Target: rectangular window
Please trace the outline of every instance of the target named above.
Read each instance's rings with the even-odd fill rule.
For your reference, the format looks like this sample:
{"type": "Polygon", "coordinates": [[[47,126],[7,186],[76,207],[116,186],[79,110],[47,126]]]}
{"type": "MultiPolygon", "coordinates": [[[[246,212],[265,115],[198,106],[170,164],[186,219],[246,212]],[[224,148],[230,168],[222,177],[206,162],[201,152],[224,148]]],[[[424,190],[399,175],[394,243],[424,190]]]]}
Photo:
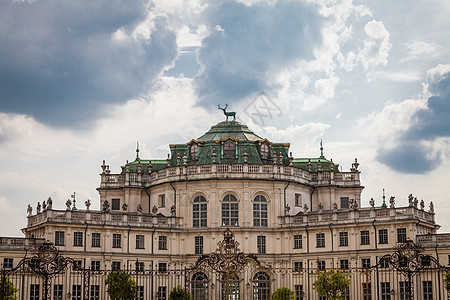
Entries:
{"type": "Polygon", "coordinates": [[[302,300],[304,299],[303,290],[303,285],[296,285],[294,286],[296,298],[294,299],[298,300],[302,300]]]}
{"type": "Polygon", "coordinates": [[[303,268],[303,262],[299,261],[295,261],[297,262],[294,262],[294,272],[300,272],[303,268]]]}
{"type": "Polygon", "coordinates": [[[100,299],[99,295],[100,293],[100,286],[98,285],[91,285],[90,288],[90,300],[98,300],[100,299]]]}
{"type": "Polygon", "coordinates": [[[380,264],[380,268],[389,268],[389,261],[390,260],[386,259],[381,258],[380,264]]]}
{"type": "Polygon", "coordinates": [[[362,258],[362,268],[370,268],[371,265],[370,258],[362,258]]]}
{"type": "Polygon", "coordinates": [[[391,299],[391,295],[390,282],[381,282],[381,300],[389,300],[391,299]]]}
{"type": "Polygon", "coordinates": [[[167,250],[167,236],[159,236],[158,245],[158,249],[161,250],[167,250]]]}
{"type": "Polygon", "coordinates": [[[72,300],[81,300],[82,293],[81,290],[81,285],[73,285],[72,288],[72,300]]]}
{"type": "Polygon", "coordinates": [[[386,229],[379,229],[379,244],[388,244],[388,230],[386,229]]]}
{"type": "Polygon", "coordinates": [[[340,269],[349,269],[349,260],[347,259],[344,259],[340,260],[340,269]]]}
{"type": "Polygon", "coordinates": [[[136,235],[136,249],[143,249],[145,248],[144,239],[144,235],[136,235]]]}
{"type": "Polygon", "coordinates": [[[339,245],[342,246],[348,246],[348,232],[340,232],[339,235],[339,245]]]}
{"type": "Polygon", "coordinates": [[[13,268],[13,258],[4,258],[3,261],[3,268],[8,269],[9,269],[13,268]]]}
{"type": "Polygon", "coordinates": [[[370,243],[370,238],[369,231],[367,230],[363,231],[360,232],[361,238],[361,245],[369,245],[370,243]]]}
{"type": "Polygon", "coordinates": [[[423,300],[432,300],[433,298],[432,285],[432,281],[424,281],[422,282],[423,286],[423,300]]]}
{"type": "Polygon", "coordinates": [[[325,268],[325,261],[318,261],[317,264],[317,268],[320,270],[324,270],[325,268]]]}
{"type": "Polygon", "coordinates": [[[101,234],[99,233],[92,233],[92,241],[91,243],[92,247],[101,247],[100,243],[101,239],[101,234]]]}
{"type": "Polygon", "coordinates": [[[167,270],[167,263],[158,263],[158,271],[161,272],[166,272],[167,270]]]}
{"type": "Polygon", "coordinates": [[[81,260],[74,260],[75,265],[76,267],[81,269],[82,267],[83,269],[83,261],[81,260]]]}
{"type": "Polygon", "coordinates": [[[167,298],[167,287],[165,286],[159,286],[158,289],[157,296],[157,300],[166,300],[167,298]]]}
{"type": "Polygon", "coordinates": [[[301,207],[302,205],[302,195],[300,194],[295,194],[295,206],[297,207],[301,207]]]}
{"type": "Polygon", "coordinates": [[[116,271],[121,269],[121,262],[119,261],[114,261],[112,262],[112,266],[111,270],[113,271],[116,271]]]}
{"type": "Polygon", "coordinates": [[[406,233],[406,228],[397,228],[397,242],[400,243],[405,242],[407,238],[406,233]]]}
{"type": "Polygon", "coordinates": [[[165,207],[165,194],[162,194],[158,196],[158,207],[161,208],[165,207]]]}
{"type": "Polygon", "coordinates": [[[40,294],[40,288],[39,284],[30,284],[30,300],[39,300],[40,294]]]}
{"type": "Polygon", "coordinates": [[[294,249],[301,249],[302,247],[302,235],[294,235],[294,249]]]}
{"type": "Polygon", "coordinates": [[[55,246],[64,246],[65,243],[64,238],[64,231],[55,231],[55,246]]]}
{"type": "Polygon", "coordinates": [[[73,246],[83,246],[83,232],[74,232],[73,239],[73,246]]]}
{"type": "Polygon", "coordinates": [[[137,286],[137,295],[136,300],[144,300],[144,286],[137,286]]]}
{"type": "Polygon", "coordinates": [[[266,252],[266,237],[264,236],[257,236],[257,250],[258,254],[265,254],[266,252]]]}
{"type": "Polygon", "coordinates": [[[195,254],[203,254],[203,236],[195,236],[195,254]]]}
{"type": "Polygon", "coordinates": [[[362,300],[370,300],[372,299],[371,290],[371,284],[370,281],[367,285],[367,283],[362,283],[362,292],[363,296],[362,300]]]}
{"type": "Polygon", "coordinates": [[[349,300],[350,300],[350,288],[348,287],[346,287],[344,292],[342,296],[345,297],[342,299],[349,300]]]}
{"type": "Polygon", "coordinates": [[[136,269],[136,271],[144,271],[145,266],[144,262],[139,262],[139,261],[135,263],[136,269]]]}
{"type": "Polygon", "coordinates": [[[340,204],[341,204],[340,208],[344,209],[345,208],[349,208],[349,197],[341,197],[340,200],[340,204]]]}
{"type": "Polygon", "coordinates": [[[100,261],[93,260],[92,262],[91,260],[91,270],[96,271],[100,270],[100,261]]]}
{"type": "Polygon", "coordinates": [[[113,234],[113,243],[112,247],[115,248],[120,248],[122,247],[121,242],[121,234],[113,234]]]}
{"type": "Polygon", "coordinates": [[[400,281],[399,284],[399,299],[402,300],[408,300],[411,298],[407,295],[410,293],[409,286],[409,282],[407,281],[400,281]]]}
{"type": "Polygon", "coordinates": [[[323,233],[317,233],[316,236],[316,247],[319,248],[325,247],[325,234],[323,233]]]}
{"type": "Polygon", "coordinates": [[[111,199],[111,204],[112,202],[111,209],[111,210],[118,211],[120,210],[120,199],[111,199]]]}
{"type": "Polygon", "coordinates": [[[61,284],[54,284],[53,287],[53,300],[63,300],[63,285],[61,284]]]}

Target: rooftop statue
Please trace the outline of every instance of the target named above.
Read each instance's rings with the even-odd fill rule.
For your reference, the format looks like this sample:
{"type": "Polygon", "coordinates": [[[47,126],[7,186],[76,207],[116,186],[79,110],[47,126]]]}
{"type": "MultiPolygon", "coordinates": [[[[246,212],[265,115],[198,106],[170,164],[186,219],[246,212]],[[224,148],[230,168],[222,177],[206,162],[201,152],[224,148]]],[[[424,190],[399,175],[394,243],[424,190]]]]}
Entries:
{"type": "Polygon", "coordinates": [[[218,109],[221,109],[226,117],[226,121],[228,121],[228,117],[233,117],[233,121],[235,121],[235,118],[236,112],[227,112],[226,110],[228,106],[228,104],[226,104],[224,108],[221,108],[219,104],[218,107],[218,109]]]}

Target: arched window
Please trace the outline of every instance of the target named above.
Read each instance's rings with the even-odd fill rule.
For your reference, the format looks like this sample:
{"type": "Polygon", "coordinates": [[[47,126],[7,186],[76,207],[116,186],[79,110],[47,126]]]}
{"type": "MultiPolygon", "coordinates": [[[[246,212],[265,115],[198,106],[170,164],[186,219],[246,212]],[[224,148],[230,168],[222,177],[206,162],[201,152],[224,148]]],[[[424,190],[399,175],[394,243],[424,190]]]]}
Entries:
{"type": "Polygon", "coordinates": [[[227,276],[223,276],[222,279],[222,300],[239,300],[240,298],[239,279],[238,275],[234,274],[234,275],[227,276]]]}
{"type": "Polygon", "coordinates": [[[263,272],[259,272],[254,275],[253,280],[253,299],[256,300],[263,300],[270,299],[270,279],[267,273],[263,272]]]}
{"type": "Polygon", "coordinates": [[[226,158],[235,158],[236,154],[236,146],[235,142],[231,140],[228,140],[224,142],[223,147],[223,157],[226,158]]]}
{"type": "Polygon", "coordinates": [[[235,196],[231,194],[227,194],[223,199],[222,206],[222,226],[238,226],[239,220],[239,204],[235,196]]]}
{"type": "Polygon", "coordinates": [[[269,145],[265,142],[261,144],[260,148],[261,156],[263,159],[267,159],[269,155],[269,145]]]}
{"type": "Polygon", "coordinates": [[[193,300],[201,300],[208,299],[208,277],[202,272],[198,272],[193,275],[191,285],[191,289],[193,300]]]}
{"type": "Polygon", "coordinates": [[[198,145],[196,143],[192,143],[190,147],[190,158],[191,160],[195,160],[197,157],[198,149],[198,145]]]}
{"type": "Polygon", "coordinates": [[[201,196],[197,196],[194,200],[193,207],[193,227],[207,227],[207,203],[205,197],[201,196]]]}
{"type": "Polygon", "coordinates": [[[268,226],[268,211],[267,207],[268,207],[266,198],[261,195],[259,195],[254,198],[253,207],[253,226],[260,226],[264,227],[268,226]]]}

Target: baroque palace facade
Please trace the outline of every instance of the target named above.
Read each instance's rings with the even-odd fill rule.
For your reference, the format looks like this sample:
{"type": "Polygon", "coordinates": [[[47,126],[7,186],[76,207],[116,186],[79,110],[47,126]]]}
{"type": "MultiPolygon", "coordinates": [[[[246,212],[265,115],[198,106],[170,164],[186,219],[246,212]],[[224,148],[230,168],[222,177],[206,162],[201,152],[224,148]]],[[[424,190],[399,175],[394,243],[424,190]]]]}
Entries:
{"type": "MultiPolygon", "coordinates": [[[[0,258],[4,268],[13,268],[24,256],[24,250],[46,241],[51,241],[64,256],[73,258],[81,267],[100,271],[118,269],[165,272],[193,267],[202,254],[213,253],[228,227],[242,252],[255,254],[261,266],[233,275],[230,299],[269,299],[269,295],[278,287],[287,286],[297,292],[297,299],[320,299],[313,290],[309,271],[332,268],[356,270],[378,266],[382,257],[394,251],[397,244],[411,240],[443,265],[448,265],[450,235],[438,233],[433,204],[426,205],[411,195],[404,198],[404,207],[397,207],[393,197],[376,205],[372,198],[369,207],[361,207],[361,191],[359,164],[356,159],[347,172],[339,171],[339,165],[326,158],[321,147],[320,156],[312,158],[294,158],[289,150],[290,144],[272,142],[255,134],[246,126],[234,120],[220,122],[203,135],[184,144],[172,144],[167,159],[141,159],[137,148],[134,161],[126,163],[117,175],[103,161],[99,190],[101,210],[91,210],[89,200],[84,209],[75,208],[75,203],[68,200],[65,209],[54,209],[51,198],[33,212],[29,206],[27,227],[23,229],[26,238],[1,238],[0,258]]],[[[380,273],[370,274],[372,282],[377,277],[378,282],[365,286],[368,275],[355,276],[347,299],[402,299],[402,280],[399,276],[380,279],[380,273]]],[[[203,268],[180,281],[187,280],[195,299],[219,299],[223,293],[220,278],[203,268]]],[[[139,286],[139,299],[168,299],[168,294],[178,281],[156,277],[139,286]]],[[[415,282],[415,294],[421,299],[434,299],[445,292],[441,283],[428,279],[415,282]]],[[[65,299],[66,294],[75,299],[81,299],[81,290],[60,283],[61,293],[53,291],[54,299],[65,299]]],[[[24,286],[23,299],[38,299],[43,290],[35,287],[24,286]]],[[[106,299],[103,284],[99,281],[97,292],[89,291],[90,299],[106,299]]]]}

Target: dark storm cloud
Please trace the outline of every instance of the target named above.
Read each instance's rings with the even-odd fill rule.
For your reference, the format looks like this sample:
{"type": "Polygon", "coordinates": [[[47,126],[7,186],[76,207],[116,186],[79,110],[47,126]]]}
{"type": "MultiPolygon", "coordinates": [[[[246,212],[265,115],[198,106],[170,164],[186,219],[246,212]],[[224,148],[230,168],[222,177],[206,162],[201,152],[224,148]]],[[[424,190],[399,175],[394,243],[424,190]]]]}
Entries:
{"type": "Polygon", "coordinates": [[[156,17],[150,40],[142,39],[127,39],[119,42],[113,38],[113,33],[120,29],[128,33],[147,17],[148,9],[143,1],[136,0],[124,1],[115,0],[103,1],[37,1],[31,3],[23,2],[1,1],[0,6],[0,111],[27,114],[46,124],[58,126],[78,126],[92,120],[105,112],[102,105],[122,102],[143,92],[154,77],[160,73],[165,65],[171,62],[177,56],[176,35],[168,28],[165,17],[156,17]]]}
{"type": "Polygon", "coordinates": [[[313,49],[320,44],[322,37],[320,32],[322,20],[315,7],[307,4],[290,1],[280,1],[275,4],[259,3],[249,6],[229,1],[224,1],[219,5],[211,6],[207,12],[208,26],[212,31],[210,35],[203,40],[198,56],[199,62],[202,66],[202,71],[195,79],[196,88],[203,102],[226,100],[232,102],[255,92],[268,89],[266,81],[269,71],[282,69],[298,58],[313,59],[313,49]]]}
{"type": "Polygon", "coordinates": [[[430,155],[434,150],[429,146],[424,146],[423,142],[431,142],[437,138],[444,137],[450,137],[450,71],[429,78],[427,90],[433,94],[428,100],[426,109],[417,111],[413,117],[414,121],[414,125],[409,128],[400,139],[396,148],[388,150],[384,149],[379,149],[377,159],[395,170],[405,173],[415,173],[422,174],[433,170],[439,166],[442,160],[441,153],[430,155]]]}

